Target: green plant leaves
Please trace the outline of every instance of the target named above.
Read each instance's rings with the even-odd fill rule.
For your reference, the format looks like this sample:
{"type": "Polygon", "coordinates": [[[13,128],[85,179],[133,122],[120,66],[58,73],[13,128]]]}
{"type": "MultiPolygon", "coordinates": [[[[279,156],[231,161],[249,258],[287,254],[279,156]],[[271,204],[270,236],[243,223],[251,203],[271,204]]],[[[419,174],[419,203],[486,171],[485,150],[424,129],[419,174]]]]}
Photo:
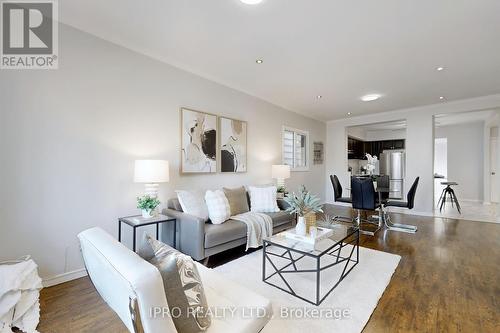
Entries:
{"type": "Polygon", "coordinates": [[[145,195],[141,197],[137,197],[137,207],[138,209],[150,211],[155,209],[160,203],[160,202],[157,198],[149,196],[150,195],[145,195]]]}
{"type": "Polygon", "coordinates": [[[300,216],[304,216],[310,213],[323,212],[322,207],[321,200],[316,196],[310,193],[303,184],[297,194],[294,192],[283,199],[290,205],[286,210],[289,214],[297,214],[300,216]]]}

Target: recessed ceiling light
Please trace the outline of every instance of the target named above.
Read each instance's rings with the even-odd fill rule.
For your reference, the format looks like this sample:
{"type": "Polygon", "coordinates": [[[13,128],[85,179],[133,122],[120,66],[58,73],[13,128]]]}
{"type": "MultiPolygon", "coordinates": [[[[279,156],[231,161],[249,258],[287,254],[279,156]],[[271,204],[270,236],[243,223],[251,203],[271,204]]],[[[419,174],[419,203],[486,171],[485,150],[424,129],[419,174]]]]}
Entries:
{"type": "Polygon", "coordinates": [[[322,95],[318,95],[317,98],[317,99],[321,99],[323,96],[322,95]]]}
{"type": "Polygon", "coordinates": [[[368,94],[361,97],[361,100],[365,102],[374,101],[380,98],[382,96],[379,94],[368,94]]]}
{"type": "Polygon", "coordinates": [[[262,2],[262,0],[239,0],[243,3],[250,5],[254,5],[258,4],[262,2]]]}
{"type": "Polygon", "coordinates": [[[446,98],[444,96],[440,96],[439,98],[440,100],[444,100],[446,98]]]}
{"type": "Polygon", "coordinates": [[[350,112],[348,112],[347,115],[349,116],[353,113],[350,112]]]}
{"type": "Polygon", "coordinates": [[[263,62],[263,60],[261,59],[257,59],[256,62],[258,64],[262,64],[263,62]]]}
{"type": "Polygon", "coordinates": [[[437,67],[436,70],[438,71],[442,71],[446,68],[442,67],[437,67]]]}

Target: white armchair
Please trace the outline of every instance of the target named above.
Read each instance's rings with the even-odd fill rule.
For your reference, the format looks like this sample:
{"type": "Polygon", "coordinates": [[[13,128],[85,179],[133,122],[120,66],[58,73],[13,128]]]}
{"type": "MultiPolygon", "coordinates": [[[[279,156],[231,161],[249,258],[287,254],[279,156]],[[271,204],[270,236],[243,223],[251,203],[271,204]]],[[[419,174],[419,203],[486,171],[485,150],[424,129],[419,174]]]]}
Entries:
{"type": "MultiPolygon", "coordinates": [[[[168,305],[164,290],[161,276],[157,268],[146,261],[120,243],[100,228],[93,228],[83,232],[78,235],[86,268],[92,281],[100,295],[118,315],[130,332],[138,333],[142,330],[146,333],[170,333],[177,332],[170,316],[151,316],[151,310],[158,307],[167,309],[168,305]],[[133,319],[131,308],[136,307],[140,315],[140,322],[133,319]]],[[[226,279],[218,273],[197,263],[210,308],[247,308],[265,310],[268,316],[250,316],[246,313],[236,312],[236,316],[218,317],[212,318],[212,324],[207,331],[221,333],[226,332],[257,333],[268,323],[272,310],[270,301],[248,289],[226,279]]]]}

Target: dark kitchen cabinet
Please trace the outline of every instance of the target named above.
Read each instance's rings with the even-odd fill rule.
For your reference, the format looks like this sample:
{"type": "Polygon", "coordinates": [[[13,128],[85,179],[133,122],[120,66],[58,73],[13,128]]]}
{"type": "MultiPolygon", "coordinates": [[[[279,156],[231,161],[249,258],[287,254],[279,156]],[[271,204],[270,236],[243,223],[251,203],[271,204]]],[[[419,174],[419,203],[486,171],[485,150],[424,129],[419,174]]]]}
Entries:
{"type": "Polygon", "coordinates": [[[371,141],[371,146],[372,156],[376,156],[379,157],[381,152],[383,151],[383,142],[381,141],[373,141],[372,143],[371,141]]]}
{"type": "Polygon", "coordinates": [[[348,136],[348,159],[366,159],[366,153],[371,155],[380,158],[380,154],[385,150],[405,149],[405,139],[395,140],[371,141],[362,141],[348,136]]]}
{"type": "Polygon", "coordinates": [[[367,154],[373,155],[373,147],[372,142],[363,142],[363,156],[365,156],[367,154]]]}
{"type": "Polygon", "coordinates": [[[380,158],[380,154],[385,150],[404,149],[405,149],[405,141],[404,139],[400,139],[398,140],[393,140],[375,141],[369,142],[371,149],[369,153],[373,156],[378,156],[376,157],[380,158]]]}
{"type": "Polygon", "coordinates": [[[383,148],[384,150],[405,149],[405,140],[403,139],[399,139],[401,140],[389,140],[383,141],[383,148]]]}
{"type": "Polygon", "coordinates": [[[348,159],[354,159],[355,157],[355,147],[356,139],[349,137],[348,138],[348,159]]]}
{"type": "Polygon", "coordinates": [[[388,150],[393,149],[393,140],[386,140],[385,142],[384,140],[382,144],[383,150],[388,150]]]}
{"type": "Polygon", "coordinates": [[[405,140],[394,140],[393,147],[394,145],[394,149],[405,149],[405,140]]]}
{"type": "Polygon", "coordinates": [[[363,159],[364,155],[365,155],[365,142],[362,141],[351,137],[348,137],[348,159],[363,159]]]}

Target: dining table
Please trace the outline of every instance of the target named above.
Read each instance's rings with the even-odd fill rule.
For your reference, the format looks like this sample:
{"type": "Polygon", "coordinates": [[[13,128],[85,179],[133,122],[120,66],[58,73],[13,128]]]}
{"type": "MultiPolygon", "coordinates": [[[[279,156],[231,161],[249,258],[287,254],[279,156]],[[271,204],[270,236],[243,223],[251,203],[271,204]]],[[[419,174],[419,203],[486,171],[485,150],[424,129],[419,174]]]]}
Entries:
{"type": "MultiPolygon", "coordinates": [[[[417,228],[416,226],[405,224],[396,223],[392,223],[390,217],[383,204],[384,200],[384,194],[388,194],[385,197],[389,198],[390,194],[398,191],[391,190],[389,187],[374,186],[375,191],[378,196],[378,201],[380,204],[380,208],[377,215],[372,215],[372,218],[378,219],[379,223],[379,229],[384,225],[389,230],[410,233],[416,232],[417,228]]],[[[350,188],[347,189],[350,190],[350,188]]]]}

